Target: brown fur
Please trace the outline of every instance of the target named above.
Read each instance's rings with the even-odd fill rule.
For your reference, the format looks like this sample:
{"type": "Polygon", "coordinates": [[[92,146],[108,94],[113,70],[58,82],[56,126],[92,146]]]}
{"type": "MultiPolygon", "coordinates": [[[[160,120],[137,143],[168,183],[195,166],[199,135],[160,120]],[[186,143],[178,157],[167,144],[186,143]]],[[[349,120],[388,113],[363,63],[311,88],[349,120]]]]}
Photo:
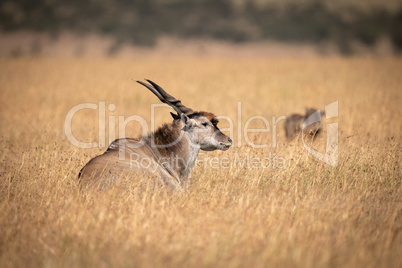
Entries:
{"type": "Polygon", "coordinates": [[[182,141],[176,142],[180,137],[181,125],[179,120],[174,120],[172,123],[168,124],[165,123],[154,132],[143,138],[142,139],[146,141],[146,144],[151,145],[152,142],[156,145],[160,145],[161,148],[158,148],[159,153],[163,156],[167,156],[170,154],[175,153],[183,147],[182,141]],[[174,144],[168,147],[161,146],[167,144],[174,144]]]}
{"type": "Polygon", "coordinates": [[[204,116],[205,117],[209,120],[215,125],[219,122],[219,121],[213,113],[202,111],[198,111],[200,112],[194,112],[190,114],[186,115],[190,118],[196,118],[200,116],[204,116]]]}

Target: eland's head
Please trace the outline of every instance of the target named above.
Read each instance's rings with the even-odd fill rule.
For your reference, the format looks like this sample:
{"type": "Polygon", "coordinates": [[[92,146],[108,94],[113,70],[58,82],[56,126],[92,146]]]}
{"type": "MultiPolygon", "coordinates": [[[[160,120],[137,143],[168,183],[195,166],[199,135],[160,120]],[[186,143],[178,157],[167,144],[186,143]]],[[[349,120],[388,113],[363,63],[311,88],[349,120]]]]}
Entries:
{"type": "Polygon", "coordinates": [[[171,106],[176,112],[177,114],[171,113],[175,123],[181,122],[181,130],[185,132],[185,136],[191,146],[205,151],[222,150],[227,150],[232,144],[232,140],[220,131],[217,125],[219,121],[213,113],[202,111],[195,111],[183,105],[180,100],[175,99],[154,82],[147,80],[150,84],[147,84],[137,80],[137,82],[148,88],[152,92],[163,102],[171,106]]]}
{"type": "Polygon", "coordinates": [[[219,121],[214,114],[207,112],[202,111],[200,112],[193,112],[189,114],[181,114],[180,119],[175,115],[176,120],[181,120],[183,126],[182,130],[186,132],[186,136],[188,139],[191,146],[198,147],[202,150],[206,151],[221,150],[227,150],[232,144],[232,140],[227,136],[221,132],[217,126],[219,121]]]}

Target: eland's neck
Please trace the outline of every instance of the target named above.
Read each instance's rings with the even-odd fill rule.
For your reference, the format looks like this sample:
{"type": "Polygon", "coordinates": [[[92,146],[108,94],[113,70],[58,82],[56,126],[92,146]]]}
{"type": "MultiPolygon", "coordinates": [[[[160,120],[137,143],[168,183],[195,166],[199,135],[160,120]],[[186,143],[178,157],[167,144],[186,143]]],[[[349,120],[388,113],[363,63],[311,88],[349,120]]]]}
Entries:
{"type": "Polygon", "coordinates": [[[151,150],[156,161],[167,171],[174,177],[180,181],[180,183],[187,183],[199,152],[200,148],[190,144],[190,140],[189,133],[182,130],[183,127],[180,121],[175,121],[170,124],[165,124],[154,132],[145,138],[145,143],[151,150]]]}

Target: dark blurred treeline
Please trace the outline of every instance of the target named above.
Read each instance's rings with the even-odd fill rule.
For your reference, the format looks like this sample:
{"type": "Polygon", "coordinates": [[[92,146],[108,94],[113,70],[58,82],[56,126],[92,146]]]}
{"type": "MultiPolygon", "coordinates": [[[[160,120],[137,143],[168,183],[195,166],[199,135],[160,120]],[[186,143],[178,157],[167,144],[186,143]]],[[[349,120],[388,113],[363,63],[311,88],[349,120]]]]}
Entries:
{"type": "Polygon", "coordinates": [[[183,38],[210,38],[238,42],[262,40],[272,40],[292,42],[334,42],[344,54],[350,52],[351,42],[360,42],[372,47],[380,38],[388,37],[397,51],[402,52],[402,9],[391,11],[380,8],[365,10],[351,7],[334,10],[329,8],[323,1],[295,2],[278,5],[272,3],[261,5],[252,0],[246,1],[240,7],[230,0],[172,0],[168,1],[154,0],[16,0],[7,1],[0,0],[0,30],[7,32],[23,29],[50,33],[56,36],[65,29],[83,33],[92,32],[111,35],[116,39],[116,45],[129,42],[140,45],[153,45],[158,37],[162,34],[183,38]]]}

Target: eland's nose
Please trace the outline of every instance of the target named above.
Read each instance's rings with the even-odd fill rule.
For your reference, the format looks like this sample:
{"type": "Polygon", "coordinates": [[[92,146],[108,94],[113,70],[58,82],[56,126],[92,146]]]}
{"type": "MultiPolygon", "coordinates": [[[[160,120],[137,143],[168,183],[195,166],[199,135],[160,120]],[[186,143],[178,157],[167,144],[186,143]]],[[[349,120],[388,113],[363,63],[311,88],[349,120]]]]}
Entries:
{"type": "Polygon", "coordinates": [[[231,146],[232,144],[232,139],[230,138],[228,138],[228,142],[229,142],[231,146]]]}

